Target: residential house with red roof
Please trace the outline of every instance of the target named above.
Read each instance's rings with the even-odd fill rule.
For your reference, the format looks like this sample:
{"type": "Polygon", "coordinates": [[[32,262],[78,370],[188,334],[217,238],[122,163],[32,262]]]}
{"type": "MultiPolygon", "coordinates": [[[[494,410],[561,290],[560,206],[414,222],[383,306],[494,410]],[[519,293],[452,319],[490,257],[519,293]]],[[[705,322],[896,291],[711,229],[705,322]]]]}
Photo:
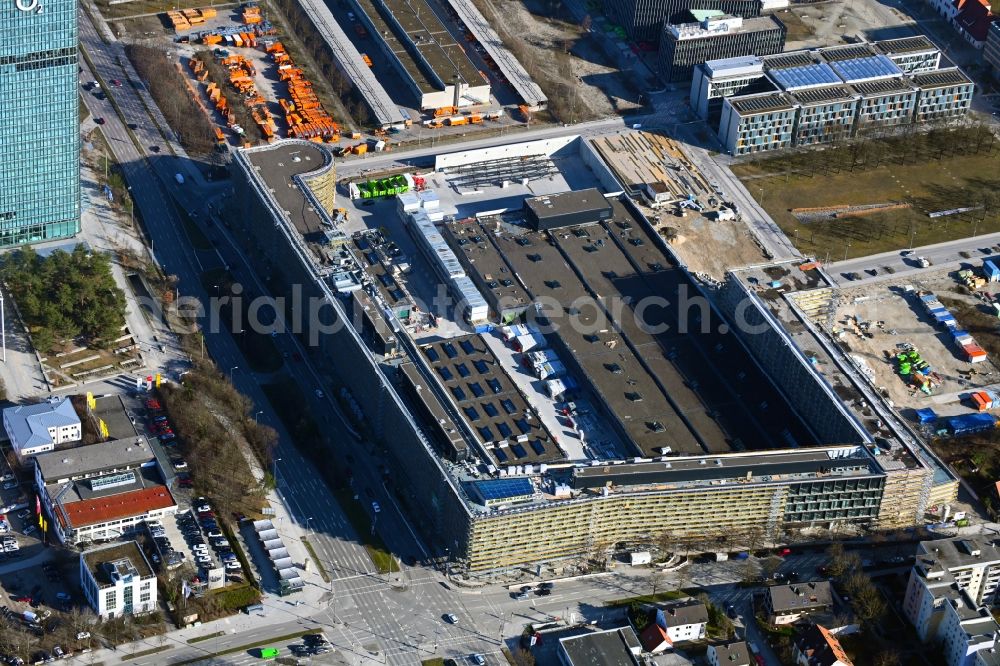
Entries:
{"type": "Polygon", "coordinates": [[[990,27],[997,17],[992,11],[991,3],[987,0],[929,0],[930,6],[941,15],[962,35],[964,39],[977,48],[983,48],[986,43],[990,27]]]}

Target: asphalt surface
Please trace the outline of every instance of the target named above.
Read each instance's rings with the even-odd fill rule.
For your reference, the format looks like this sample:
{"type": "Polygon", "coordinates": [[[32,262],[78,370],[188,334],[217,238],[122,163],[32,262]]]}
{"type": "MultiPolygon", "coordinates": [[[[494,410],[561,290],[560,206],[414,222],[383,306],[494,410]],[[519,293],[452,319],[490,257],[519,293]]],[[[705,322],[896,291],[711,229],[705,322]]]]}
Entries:
{"type": "Polygon", "coordinates": [[[964,265],[970,267],[980,266],[983,259],[1000,255],[1000,232],[980,236],[955,240],[929,246],[919,247],[908,250],[895,251],[827,264],[826,269],[833,280],[842,286],[853,286],[888,281],[899,281],[911,276],[958,269],[964,265]],[[932,265],[922,269],[918,257],[925,257],[932,265]],[[893,272],[886,271],[889,266],[893,272]]]}
{"type": "MultiPolygon", "coordinates": [[[[443,614],[461,612],[452,592],[437,584],[420,584],[433,574],[424,569],[406,567],[390,580],[376,575],[374,566],[339,506],[311,464],[300,455],[258,385],[258,377],[241,369],[249,367],[231,333],[205,331],[206,350],[224,372],[231,369],[235,387],[255,403],[259,421],[275,428],[280,436],[276,454],[279,491],[296,523],[307,526],[318,557],[333,579],[329,610],[339,618],[340,644],[360,650],[360,646],[377,647],[390,663],[410,664],[418,654],[421,659],[435,654],[435,643],[443,653],[453,656],[498,650],[496,638],[488,641],[477,632],[441,623],[443,614]]],[[[156,258],[168,273],[178,276],[179,295],[209,302],[199,276],[207,266],[192,248],[173,203],[177,201],[197,221],[210,217],[209,203],[224,192],[222,186],[198,187],[196,181],[178,185],[174,179],[179,159],[150,151],[147,146],[165,144],[118,58],[119,46],[104,44],[85,15],[81,15],[81,43],[98,71],[92,73],[84,60],[82,77],[122,81],[122,86],[105,87],[105,93],[114,97],[125,117],[119,118],[109,99],[101,100],[89,93],[83,97],[92,115],[105,121],[100,127],[122,169],[153,245],[156,258]],[[128,124],[135,125],[142,153],[129,134],[128,124]]],[[[362,501],[369,502],[360,487],[370,487],[382,507],[376,528],[395,553],[422,556],[424,551],[380,481],[374,460],[357,466],[355,477],[362,501]]],[[[323,385],[307,361],[290,365],[288,371],[310,397],[312,412],[327,415],[325,423],[330,438],[355,438],[329,397],[317,398],[313,390],[323,385]]],[[[248,293],[259,286],[249,264],[232,238],[225,236],[228,245],[222,253],[237,279],[248,285],[248,293]]],[[[307,355],[289,333],[274,339],[279,350],[307,355]]],[[[180,359],[181,350],[166,341],[169,351],[180,359]]],[[[263,635],[280,635],[279,630],[254,630],[263,635]]],[[[215,639],[199,647],[215,649],[215,639]]],[[[359,456],[369,455],[359,446],[359,456]]]]}

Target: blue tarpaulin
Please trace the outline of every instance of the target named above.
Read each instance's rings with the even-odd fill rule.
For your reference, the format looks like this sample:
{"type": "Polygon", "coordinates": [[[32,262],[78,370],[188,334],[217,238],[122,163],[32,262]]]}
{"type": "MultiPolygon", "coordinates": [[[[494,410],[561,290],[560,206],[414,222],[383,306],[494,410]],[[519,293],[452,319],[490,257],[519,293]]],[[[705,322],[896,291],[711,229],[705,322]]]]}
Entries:
{"type": "Polygon", "coordinates": [[[986,431],[995,428],[996,424],[996,417],[990,414],[982,413],[975,413],[948,418],[948,425],[953,434],[958,435],[966,435],[986,431]]]}
{"type": "Polygon", "coordinates": [[[937,416],[933,409],[929,408],[922,409],[916,410],[916,415],[919,423],[930,423],[934,422],[937,418],[937,416]]]}

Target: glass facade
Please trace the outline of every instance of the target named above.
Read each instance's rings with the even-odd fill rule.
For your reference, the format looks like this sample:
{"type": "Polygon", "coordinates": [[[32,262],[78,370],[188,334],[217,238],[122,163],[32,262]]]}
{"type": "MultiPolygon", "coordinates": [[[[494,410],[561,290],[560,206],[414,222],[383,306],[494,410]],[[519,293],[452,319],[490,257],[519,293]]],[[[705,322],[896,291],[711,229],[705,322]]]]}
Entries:
{"type": "Polygon", "coordinates": [[[3,0],[0,4],[0,120],[0,163],[4,164],[0,177],[0,247],[71,237],[80,231],[80,146],[79,121],[77,4],[76,0],[3,0]]]}

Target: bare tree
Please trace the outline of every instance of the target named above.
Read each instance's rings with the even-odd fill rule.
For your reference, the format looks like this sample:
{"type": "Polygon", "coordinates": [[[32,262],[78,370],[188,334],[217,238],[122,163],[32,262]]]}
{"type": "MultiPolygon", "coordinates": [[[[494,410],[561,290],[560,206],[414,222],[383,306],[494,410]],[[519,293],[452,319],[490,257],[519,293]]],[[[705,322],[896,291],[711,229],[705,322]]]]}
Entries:
{"type": "Polygon", "coordinates": [[[772,555],[763,560],[760,564],[760,568],[761,574],[765,579],[770,578],[775,574],[784,561],[779,557],[772,555]]]}
{"type": "Polygon", "coordinates": [[[649,584],[652,595],[656,595],[658,592],[663,590],[667,583],[667,577],[665,573],[658,569],[654,569],[650,573],[647,579],[647,583],[649,584]]]}
{"type": "Polygon", "coordinates": [[[533,666],[536,664],[536,660],[531,652],[520,646],[512,655],[514,666],[533,666]]]}

